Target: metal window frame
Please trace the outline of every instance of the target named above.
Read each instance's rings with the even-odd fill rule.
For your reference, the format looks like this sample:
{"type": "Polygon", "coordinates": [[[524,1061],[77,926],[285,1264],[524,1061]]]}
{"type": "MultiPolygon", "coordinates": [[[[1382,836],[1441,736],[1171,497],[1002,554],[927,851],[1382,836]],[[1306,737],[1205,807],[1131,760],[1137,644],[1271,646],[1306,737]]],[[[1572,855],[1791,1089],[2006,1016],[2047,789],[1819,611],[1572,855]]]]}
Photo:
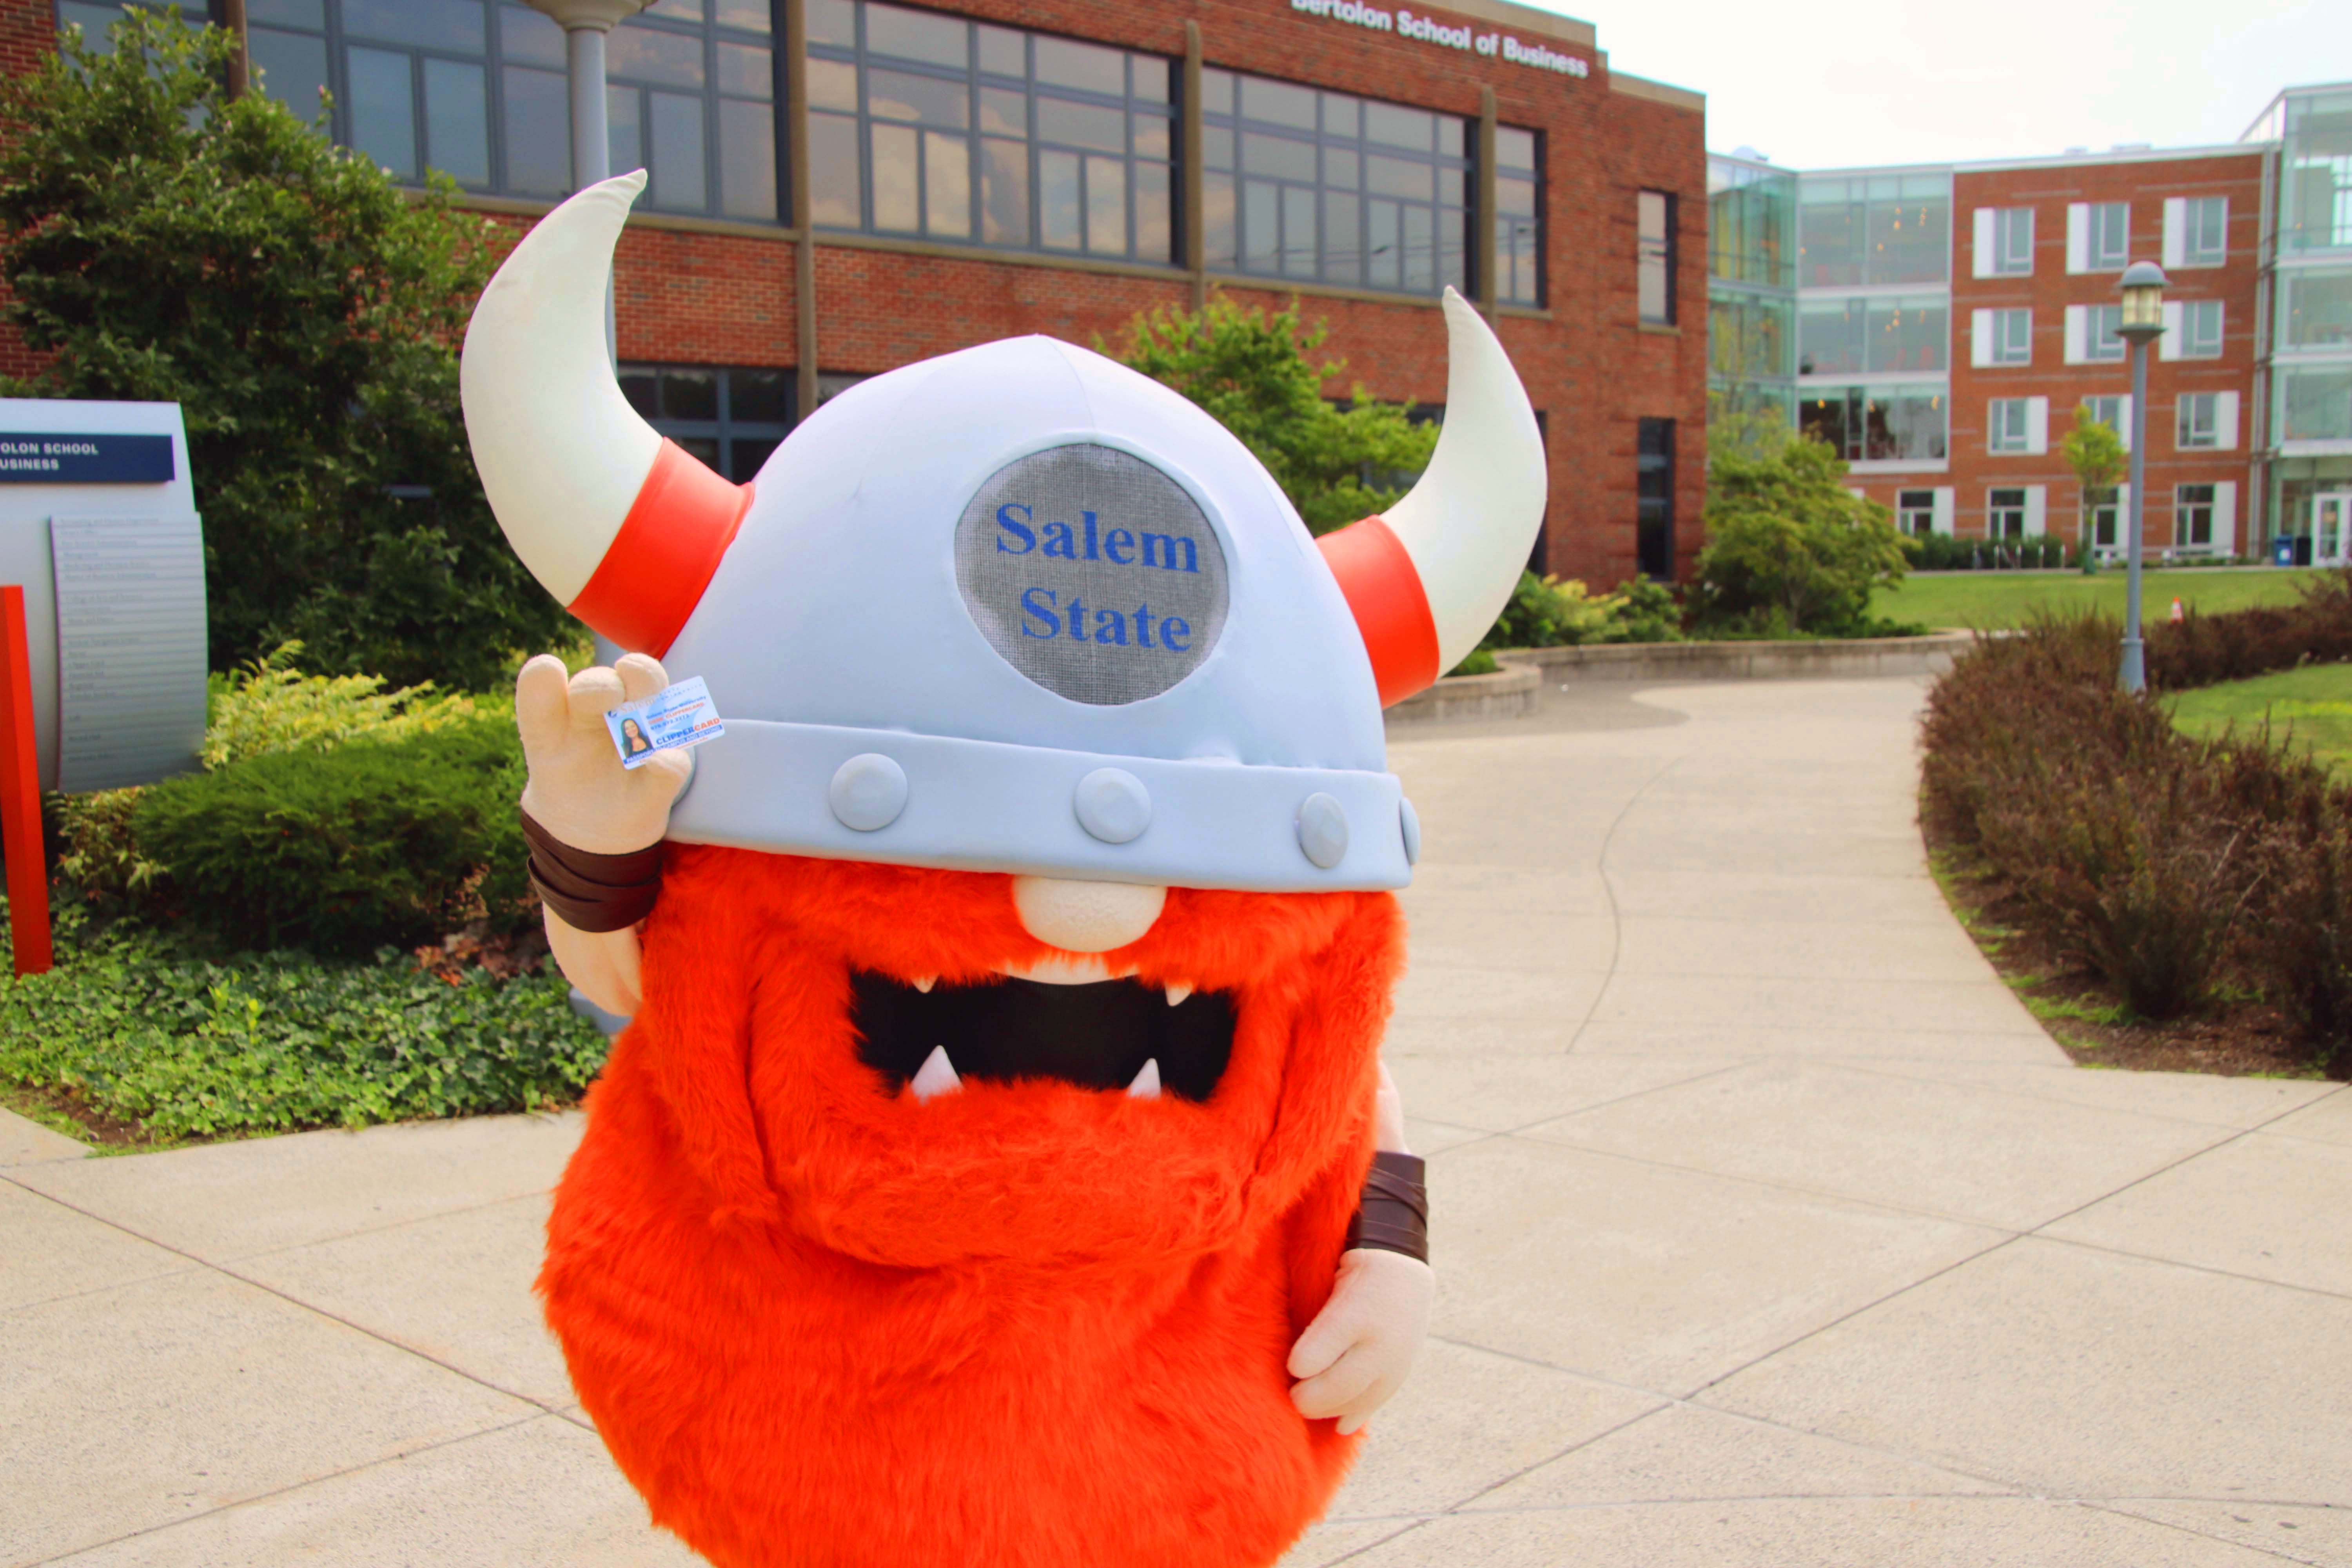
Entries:
{"type": "Polygon", "coordinates": [[[1998,276],[2027,276],[2032,273],[2035,223],[2035,209],[2028,206],[1995,208],[1994,274],[1998,276]],[[2021,221],[2024,237],[2022,256],[2011,256],[2011,241],[2021,221]]]}
{"type": "Polygon", "coordinates": [[[2190,266],[2216,266],[2225,264],[2227,257],[2227,216],[2228,196],[2188,197],[2184,217],[2184,264],[2190,266]],[[2206,213],[2215,209],[2221,212],[2219,244],[2209,251],[2200,245],[2206,213]]]}
{"type": "Polygon", "coordinates": [[[1640,416],[1636,422],[1636,569],[1654,581],[1673,581],[1675,546],[1676,420],[1671,417],[1640,416]],[[1643,560],[1645,526],[1654,521],[1662,527],[1664,545],[1663,564],[1656,567],[1643,560]],[[1657,496],[1643,494],[1643,480],[1654,473],[1664,475],[1657,496]],[[1663,435],[1663,452],[1654,452],[1646,449],[1653,432],[1663,435]],[[1657,516],[1645,515],[1654,505],[1657,516]]]}
{"type": "MultiPolygon", "coordinates": [[[[1450,281],[1466,295],[1474,293],[1481,245],[1493,243],[1491,235],[1482,240],[1477,200],[1476,121],[1466,116],[1224,67],[1213,67],[1232,79],[1234,89],[1233,112],[1202,111],[1203,128],[1231,131],[1234,143],[1231,168],[1213,169],[1204,163],[1197,177],[1223,174],[1234,186],[1233,273],[1243,276],[1320,283],[1419,299],[1439,296],[1450,281]],[[1317,213],[1315,266],[1306,274],[1251,268],[1244,181],[1313,192],[1317,213]],[[1433,150],[1424,153],[1374,141],[1364,134],[1360,111],[1357,135],[1351,138],[1323,131],[1321,107],[1326,97],[1404,109],[1460,125],[1464,151],[1459,156],[1433,150]],[[1433,287],[1427,289],[1371,279],[1371,205],[1376,200],[1432,214],[1433,287]],[[1364,157],[1383,156],[1461,173],[1464,200],[1458,205],[1444,201],[1442,192],[1428,202],[1375,195],[1364,185],[1364,157]],[[1276,82],[1316,94],[1318,127],[1312,131],[1246,118],[1242,110],[1241,84],[1250,79],[1276,82]],[[1252,132],[1307,143],[1315,148],[1317,174],[1313,182],[1244,171],[1241,137],[1252,132]],[[1335,279],[1329,275],[1329,226],[1322,220],[1322,197],[1328,191],[1358,199],[1358,252],[1364,264],[1358,279],[1335,279]],[[1456,280],[1445,276],[1440,214],[1460,213],[1463,241],[1462,273],[1456,280]],[[1329,151],[1351,152],[1358,159],[1358,182],[1352,188],[1326,184],[1329,151]]],[[[1544,247],[1543,136],[1538,134],[1538,253],[1544,247]]],[[[1539,293],[1544,275],[1538,259],[1539,293]]],[[[1283,253],[1277,234],[1276,257],[1283,253]]]]}
{"type": "Polygon", "coordinates": [[[2032,310],[2029,306],[1996,309],[1992,363],[2001,365],[2031,364],[2032,359],[2032,310]],[[2014,321],[2021,326],[2012,343],[2011,325],[2014,321]]]}
{"type": "Polygon", "coordinates": [[[714,376],[718,418],[711,420],[679,419],[658,413],[638,412],[657,433],[673,440],[709,439],[717,441],[719,461],[714,469],[725,478],[733,474],[733,445],[739,440],[764,440],[779,444],[795,427],[801,418],[793,367],[757,365],[716,365],[674,362],[632,361],[618,363],[615,374],[625,384],[632,375],[651,374],[656,378],[657,405],[661,377],[675,373],[709,374],[714,376]],[[787,417],[782,422],[736,419],[733,416],[732,375],[745,371],[776,375],[783,382],[787,417]]]}
{"type": "Polygon", "coordinates": [[[1987,537],[1993,540],[2022,539],[2025,535],[2025,526],[2029,510],[2027,487],[2021,486],[1988,487],[1986,493],[1987,537]],[[2015,532],[2010,532],[2000,528],[2000,519],[2013,516],[2016,525],[2015,532]],[[1997,498],[2011,493],[2017,498],[2014,503],[2004,503],[1997,498]]]}
{"type": "Polygon", "coordinates": [[[1636,221],[1636,247],[1637,267],[1645,268],[1654,261],[1663,268],[1664,285],[1664,314],[1654,317],[1639,313],[1637,276],[1637,319],[1647,324],[1671,326],[1678,323],[1678,194],[1644,186],[1637,191],[1636,221]],[[1640,196],[1652,195],[1662,197],[1664,207],[1663,234],[1654,237],[1641,233],[1640,196]],[[1654,244],[1658,247],[1654,257],[1651,248],[1654,244]]]}
{"type": "MultiPolygon", "coordinates": [[[[1112,50],[1125,58],[1124,89],[1118,98],[1038,80],[1035,41],[1064,35],[958,13],[935,13],[965,27],[966,59],[963,69],[875,52],[868,47],[867,0],[855,0],[855,45],[849,47],[810,41],[809,58],[850,64],[856,72],[859,220],[855,229],[820,226],[834,232],[857,232],[983,250],[1013,250],[1054,257],[1090,258],[1175,266],[1184,253],[1181,152],[1180,58],[1082,37],[1069,40],[1112,50]],[[971,114],[961,134],[967,151],[967,233],[961,236],[881,228],[876,225],[869,75],[878,68],[962,85],[971,114]],[[982,145],[990,134],[980,128],[977,110],[982,88],[1020,91],[1024,97],[1024,144],[1028,183],[1028,238],[1023,245],[983,238],[982,145]],[[1040,97],[1121,111],[1127,147],[1119,153],[1043,140],[1038,133],[1040,97]],[[1084,244],[1090,226],[1083,159],[1117,157],[1125,167],[1125,245],[1117,253],[1093,249],[1084,244]],[[1047,246],[1043,242],[1042,155],[1051,151],[1080,157],[1078,247],[1047,246]],[[1168,170],[1169,255],[1147,257],[1137,254],[1136,168],[1154,164],[1168,170]],[[1024,73],[1019,79],[981,68],[977,27],[983,23],[1021,35],[1024,73]],[[1138,114],[1167,121],[1170,154],[1161,160],[1136,150],[1138,114]],[[1167,94],[1158,100],[1138,96],[1138,70],[1153,65],[1168,71],[1167,94]]],[[[940,128],[885,118],[883,126],[909,126],[918,133],[916,179],[919,195],[927,191],[925,174],[929,153],[920,132],[940,128]]],[[[847,119],[840,110],[812,109],[810,112],[847,119]]]]}
{"type": "Polygon", "coordinates": [[[2218,394],[2209,393],[2181,393],[2177,401],[2175,439],[2177,448],[2186,450],[2218,449],[2218,394]]]}
{"type": "Polygon", "coordinates": [[[2178,482],[2174,487],[2174,497],[2172,542],[2175,549],[2211,548],[2212,542],[2217,486],[2209,482],[2178,482]],[[2205,536],[2201,541],[2189,536],[2200,522],[2205,536]],[[2204,491],[2201,497],[2191,496],[2192,491],[2204,491]]]}
{"type": "Polygon", "coordinates": [[[2091,221],[2088,238],[2086,269],[2094,271],[2120,270],[2129,262],[2130,202],[2088,203],[2091,221]],[[2120,225],[2109,225],[2108,216],[2116,212],[2123,214],[2120,225]],[[2112,251],[2105,247],[2112,227],[2116,244],[2112,251]]]}
{"type": "MultiPolygon", "coordinates": [[[[702,128],[704,178],[703,204],[698,207],[656,206],[651,182],[643,199],[645,210],[721,218],[732,222],[789,224],[789,210],[784,169],[784,41],[781,5],[770,0],[771,29],[765,33],[649,10],[619,24],[616,29],[637,27],[666,34],[698,37],[702,58],[703,85],[690,92],[673,85],[627,79],[608,68],[606,85],[607,97],[616,89],[636,92],[639,102],[638,124],[650,133],[649,95],[656,92],[699,97],[703,103],[702,128]],[[719,105],[728,101],[767,104],[770,111],[771,132],[775,142],[775,212],[767,218],[745,217],[724,211],[719,105]],[[771,58],[771,97],[761,100],[723,90],[718,82],[718,49],[721,42],[767,49],[771,58]]],[[[641,163],[651,173],[652,150],[649,144],[641,146],[641,163]]],[[[504,9],[505,0],[491,0],[494,7],[504,9]]],[[[331,5],[340,5],[343,0],[328,0],[331,5]]]]}
{"type": "Polygon", "coordinates": [[[1914,537],[1933,532],[1936,490],[1929,489],[1899,489],[1896,493],[1895,520],[1899,533],[1914,537]],[[1916,497],[1927,497],[1924,504],[1914,500],[1916,497]]]}
{"type": "MultiPolygon", "coordinates": [[[[1535,147],[1533,171],[1505,167],[1497,157],[1493,173],[1497,183],[1507,180],[1532,184],[1534,211],[1528,242],[1533,253],[1535,288],[1532,297],[1525,297],[1497,284],[1496,302],[1542,308],[1548,296],[1549,273],[1546,241],[1548,231],[1548,136],[1542,129],[1528,127],[1508,127],[1531,136],[1535,147]]],[[[1504,216],[1498,205],[1491,226],[1500,277],[1500,264],[1507,258],[1514,271],[1520,254],[1516,235],[1507,250],[1503,237],[1504,216]]]]}
{"type": "Polygon", "coordinates": [[[2121,305],[2095,304],[2086,307],[2084,352],[2086,363],[2123,363],[2128,358],[2128,346],[2120,336],[2121,305]],[[2105,329],[2105,323],[2111,321],[2116,324],[2112,334],[2105,329]],[[2105,352],[2108,337],[2112,337],[2113,352],[2105,352]]]}
{"type": "Polygon", "coordinates": [[[1991,399],[1991,411],[1989,420],[1989,427],[1987,446],[1990,452],[2007,455],[2027,454],[2031,447],[2030,424],[2031,399],[2021,397],[1991,399]]]}
{"type": "Polygon", "coordinates": [[[2185,300],[2183,308],[2180,356],[2185,359],[2219,358],[2224,351],[2225,320],[2224,301],[2218,300],[2185,300]],[[2210,338],[2204,335],[2201,323],[2210,321],[2211,332],[2210,338]]]}

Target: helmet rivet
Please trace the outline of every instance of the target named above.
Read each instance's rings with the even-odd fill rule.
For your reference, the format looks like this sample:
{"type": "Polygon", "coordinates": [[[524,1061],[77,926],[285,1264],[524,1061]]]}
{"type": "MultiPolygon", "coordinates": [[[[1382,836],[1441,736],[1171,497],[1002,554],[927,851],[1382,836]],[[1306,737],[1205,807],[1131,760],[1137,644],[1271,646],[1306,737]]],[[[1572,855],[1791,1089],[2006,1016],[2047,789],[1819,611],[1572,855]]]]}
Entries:
{"type": "Polygon", "coordinates": [[[836,770],[827,791],[832,812],[844,826],[859,832],[873,832],[891,825],[904,810],[908,795],[908,784],[902,767],[891,758],[878,753],[865,753],[851,757],[836,770]]]}
{"type": "Polygon", "coordinates": [[[1421,829],[1416,812],[1410,800],[1400,797],[1400,816],[1404,855],[1409,867],[1417,864],[1421,845],[1421,829]]]}
{"type": "Polygon", "coordinates": [[[1108,844],[1125,844],[1139,837],[1150,826],[1152,808],[1149,794],[1142,783],[1131,773],[1118,768],[1101,768],[1088,773],[1076,785],[1073,805],[1078,821],[1089,835],[1108,844]]]}
{"type": "Polygon", "coordinates": [[[1314,865],[1327,870],[1338,866],[1348,851],[1349,831],[1345,812],[1338,800],[1327,793],[1317,792],[1301,803],[1297,814],[1297,833],[1302,850],[1314,865]]]}

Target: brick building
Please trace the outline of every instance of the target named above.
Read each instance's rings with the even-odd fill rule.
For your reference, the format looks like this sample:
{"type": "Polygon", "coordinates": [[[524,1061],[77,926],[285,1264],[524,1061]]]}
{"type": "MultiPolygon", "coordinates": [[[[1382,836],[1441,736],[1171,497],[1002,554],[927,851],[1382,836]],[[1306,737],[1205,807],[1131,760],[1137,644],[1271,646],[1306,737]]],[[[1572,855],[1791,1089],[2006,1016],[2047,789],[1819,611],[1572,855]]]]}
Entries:
{"type": "Polygon", "coordinates": [[[2133,410],[2117,284],[2129,260],[2158,260],[2168,274],[2165,331],[2149,367],[2144,520],[2148,551],[2182,559],[2257,553],[2286,535],[2323,561],[2344,561],[2352,535],[2352,89],[2291,89],[2236,145],[2164,152],[2137,147],[2011,162],[1794,173],[1741,155],[1711,159],[1711,388],[1726,406],[1779,408],[1848,457],[1855,489],[1889,507],[1905,531],[1995,541],[2052,535],[2116,552],[2128,489],[2086,498],[2060,449],[2079,408],[2129,436],[2133,410]]]}
{"type": "MultiPolygon", "coordinates": [[[[1327,321],[1329,353],[1376,397],[1433,407],[1444,397],[1446,357],[1438,292],[1451,282],[1483,307],[1518,367],[1547,431],[1553,486],[1538,563],[1599,584],[1685,572],[1697,548],[1706,419],[1705,105],[1699,95],[1612,71],[1589,25],[1497,0],[1460,0],[1433,12],[1369,0],[959,0],[950,7],[849,0],[664,0],[610,37],[612,166],[649,168],[652,181],[617,257],[616,309],[624,384],[655,424],[733,477],[748,477],[803,410],[848,381],[977,342],[1029,331],[1115,345],[1136,313],[1224,294],[1327,321]]],[[[251,57],[267,89],[306,111],[331,89],[331,134],[412,181],[429,166],[452,174],[472,205],[526,222],[570,187],[563,39],[520,0],[247,0],[251,57]]],[[[0,0],[0,59],[19,69],[68,21],[98,33],[120,8],[82,0],[0,0]]]]}

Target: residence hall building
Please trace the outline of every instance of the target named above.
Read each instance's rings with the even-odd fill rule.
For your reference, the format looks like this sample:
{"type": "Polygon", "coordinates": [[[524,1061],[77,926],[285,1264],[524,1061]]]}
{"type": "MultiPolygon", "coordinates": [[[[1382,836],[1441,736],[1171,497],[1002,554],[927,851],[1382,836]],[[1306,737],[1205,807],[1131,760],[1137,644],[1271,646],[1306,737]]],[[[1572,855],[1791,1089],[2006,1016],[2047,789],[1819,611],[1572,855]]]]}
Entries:
{"type": "MultiPolygon", "coordinates": [[[[1523,376],[1549,445],[1550,503],[1535,564],[1598,584],[1686,574],[1698,547],[1706,417],[1704,99],[1611,69],[1589,24],[1496,0],[1459,0],[1432,11],[1384,0],[662,0],[609,36],[611,166],[651,174],[617,254],[617,331],[624,386],[655,425],[733,479],[748,478],[803,411],[854,380],[981,342],[1032,331],[1115,349],[1138,313],[1223,296],[1328,323],[1324,350],[1373,395],[1441,414],[1448,363],[1439,294],[1450,283],[1484,309],[1523,376]]],[[[553,23],[517,0],[245,0],[250,57],[265,90],[310,113],[331,91],[327,132],[409,181],[444,170],[478,207],[524,226],[571,188],[564,41],[553,23]]],[[[69,22],[95,37],[121,8],[83,0],[0,0],[0,58],[22,68],[69,22]]]]}
{"type": "Polygon", "coordinates": [[[1710,385],[1724,408],[1778,408],[1847,458],[1854,489],[1888,507],[1904,531],[2003,541],[2050,534],[2119,552],[2127,485],[2086,498],[2060,449],[2079,408],[2131,437],[2130,377],[2116,288],[2130,260],[2158,260],[2168,276],[2164,331],[2149,367],[2144,518],[2148,550],[2173,559],[2262,553],[2283,535],[2322,562],[2343,562],[2352,524],[2352,86],[2288,89],[2238,144],[2164,152],[2137,147],[2011,162],[1793,173],[1741,154],[1710,158],[1710,385]]]}

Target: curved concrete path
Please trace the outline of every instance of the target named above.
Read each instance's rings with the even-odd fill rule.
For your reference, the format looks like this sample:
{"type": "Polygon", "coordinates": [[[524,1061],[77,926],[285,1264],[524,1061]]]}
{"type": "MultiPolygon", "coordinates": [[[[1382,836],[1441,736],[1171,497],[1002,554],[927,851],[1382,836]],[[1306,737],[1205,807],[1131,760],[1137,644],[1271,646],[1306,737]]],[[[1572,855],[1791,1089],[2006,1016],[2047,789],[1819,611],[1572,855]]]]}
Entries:
{"type": "MultiPolygon", "coordinates": [[[[1432,1167],[1442,1289],[1435,1340],[1335,1509],[1288,1562],[1303,1564],[2047,1565],[2352,1563],[2352,1089],[2328,1084],[2076,1071],[1980,961],[1927,878],[1912,822],[1916,680],[1583,689],[1509,727],[1400,731],[1391,752],[1429,830],[1412,892],[1413,959],[1389,1047],[1432,1167]]],[[[578,1414],[528,1294],[549,1187],[577,1131],[571,1118],[514,1119],[317,1134],[104,1161],[0,1117],[0,1564],[686,1564],[616,1478],[578,1414]]]]}

